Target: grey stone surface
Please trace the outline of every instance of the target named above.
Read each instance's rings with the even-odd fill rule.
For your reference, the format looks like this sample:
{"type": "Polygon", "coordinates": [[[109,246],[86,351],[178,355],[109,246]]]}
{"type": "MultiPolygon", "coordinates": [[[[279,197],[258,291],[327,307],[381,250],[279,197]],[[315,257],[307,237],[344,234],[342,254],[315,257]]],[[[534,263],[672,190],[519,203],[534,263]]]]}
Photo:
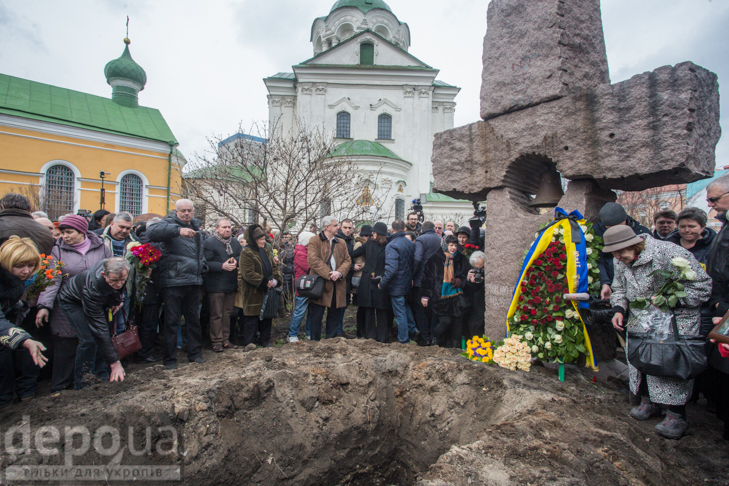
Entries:
{"type": "Polygon", "coordinates": [[[595,222],[599,221],[599,210],[608,202],[615,202],[618,196],[612,191],[600,188],[594,180],[585,179],[579,180],[569,181],[567,188],[564,195],[559,202],[559,206],[569,211],[579,208],[579,210],[586,220],[590,222],[595,222]]]}
{"type": "Polygon", "coordinates": [[[493,188],[513,187],[534,195],[541,165],[553,163],[562,176],[570,180],[592,178],[604,189],[640,190],[663,185],[695,181],[712,175],[715,164],[715,147],[720,135],[718,82],[715,74],[690,62],[684,62],[673,67],[666,66],[613,85],[606,85],[490,119],[436,134],[432,158],[435,190],[457,198],[480,200],[493,188]]]}
{"type": "Polygon", "coordinates": [[[489,5],[487,17],[488,26],[484,42],[481,99],[481,119],[489,119],[507,112],[521,109],[572,94],[610,82],[603,33],[599,0],[494,0],[489,5]]]}

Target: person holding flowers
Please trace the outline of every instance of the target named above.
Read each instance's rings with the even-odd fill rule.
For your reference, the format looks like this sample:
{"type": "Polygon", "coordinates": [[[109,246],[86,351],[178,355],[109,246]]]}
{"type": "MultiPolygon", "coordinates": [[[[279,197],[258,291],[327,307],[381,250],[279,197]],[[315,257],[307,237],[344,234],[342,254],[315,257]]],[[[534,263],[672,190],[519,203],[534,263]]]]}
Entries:
{"type": "MultiPolygon", "coordinates": [[[[615,274],[612,287],[611,304],[616,312],[612,321],[613,327],[619,331],[636,331],[635,320],[629,321],[625,317],[629,309],[649,305],[671,309],[680,335],[698,335],[700,326],[700,306],[711,296],[712,280],[688,250],[672,243],[656,240],[648,235],[637,235],[629,225],[619,225],[608,229],[604,234],[605,246],[602,253],[613,255],[615,274]],[[666,288],[676,288],[675,282],[679,282],[683,289],[669,294],[666,288]]],[[[653,376],[644,376],[629,363],[630,390],[641,398],[641,404],[631,410],[630,415],[637,420],[645,420],[661,414],[659,403],[668,407],[665,419],[654,428],[658,433],[666,438],[679,439],[686,431],[688,426],[685,405],[691,396],[694,380],[683,380],[653,376]]]]}
{"type": "MultiPolygon", "coordinates": [[[[57,297],[60,291],[70,278],[92,267],[97,263],[112,256],[112,252],[104,243],[100,236],[88,230],[88,222],[84,217],[76,215],[66,215],[58,226],[63,236],[57,240],[51,252],[54,261],[61,261],[66,264],[61,268],[62,274],[55,277],[57,284],[49,286],[38,297],[38,310],[35,323],[38,328],[49,322],[54,342],[53,365],[51,383],[51,392],[59,391],[73,386],[76,355],[79,344],[76,331],[59,307],[57,297]]],[[[109,371],[104,361],[98,358],[95,373],[101,378],[108,379],[109,371]]]]}
{"type": "Polygon", "coordinates": [[[28,332],[15,326],[29,309],[23,298],[27,293],[28,288],[32,285],[41,266],[42,260],[32,240],[12,235],[0,248],[0,409],[11,406],[15,392],[21,401],[35,395],[39,368],[45,365],[46,359],[41,353],[46,349],[41,343],[33,340],[28,332]]]}

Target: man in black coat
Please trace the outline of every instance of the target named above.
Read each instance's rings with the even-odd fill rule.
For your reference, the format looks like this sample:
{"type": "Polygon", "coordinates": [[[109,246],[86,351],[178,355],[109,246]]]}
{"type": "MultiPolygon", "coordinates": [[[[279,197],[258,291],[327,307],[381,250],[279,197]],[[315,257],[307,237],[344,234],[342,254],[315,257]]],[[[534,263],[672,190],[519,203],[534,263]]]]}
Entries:
{"type": "Polygon", "coordinates": [[[208,268],[204,281],[210,304],[210,335],[214,352],[222,352],[226,349],[235,349],[237,346],[229,342],[230,330],[230,321],[233,310],[237,288],[238,262],[242,249],[238,240],[232,237],[231,221],[223,217],[217,221],[211,238],[206,239],[203,245],[205,258],[208,268]]]}
{"type": "Polygon", "coordinates": [[[79,341],[76,360],[75,379],[75,389],[80,389],[90,384],[86,376],[94,373],[97,354],[111,367],[110,381],[123,381],[125,373],[111,340],[108,317],[108,312],[116,313],[123,305],[122,293],[131,268],[130,264],[122,257],[113,257],[104,260],[68,280],[60,290],[58,296],[59,306],[76,330],[79,341]]]}
{"type": "Polygon", "coordinates": [[[203,273],[207,272],[202,239],[200,233],[200,221],[193,218],[194,209],[192,201],[185,199],[177,200],[175,215],[167,217],[147,230],[146,234],[151,242],[161,242],[162,257],[158,265],[158,284],[165,307],[163,359],[166,369],[176,369],[177,331],[181,315],[184,315],[188,344],[188,358],[190,362],[204,363],[201,350],[201,331],[199,315],[200,288],[203,282],[203,273]]]}
{"type": "Polygon", "coordinates": [[[413,280],[414,284],[413,295],[413,311],[416,323],[421,334],[418,344],[422,346],[427,346],[432,345],[434,338],[432,332],[437,324],[437,318],[432,312],[431,308],[423,307],[421,300],[422,294],[420,290],[424,267],[428,260],[436,253],[441,250],[441,238],[436,232],[434,222],[427,221],[422,224],[422,233],[415,241],[414,268],[414,275],[413,280]]]}
{"type": "MultiPolygon", "coordinates": [[[[346,244],[348,254],[352,257],[354,242],[354,238],[353,234],[354,230],[354,222],[348,218],[341,221],[340,229],[337,234],[337,238],[344,241],[346,244]]],[[[352,284],[352,277],[354,273],[354,265],[351,265],[350,270],[345,277],[346,281],[346,305],[348,306],[351,300],[352,284]]],[[[336,333],[337,336],[341,336],[343,332],[343,321],[346,307],[340,312],[339,321],[336,333]]]]}
{"type": "Polygon", "coordinates": [[[414,232],[419,235],[422,230],[422,226],[419,222],[419,216],[417,212],[410,212],[407,217],[407,226],[406,231],[410,231],[414,232]]]}
{"type": "MultiPolygon", "coordinates": [[[[600,221],[594,227],[596,236],[602,237],[607,229],[614,226],[623,225],[628,225],[633,229],[636,235],[641,234],[646,234],[651,235],[651,231],[628,216],[625,210],[620,204],[609,202],[604,205],[600,211],[600,221]]],[[[600,271],[601,295],[601,300],[609,300],[612,293],[611,287],[614,276],[613,258],[612,254],[601,253],[598,263],[598,268],[600,271]]]]}
{"type": "Polygon", "coordinates": [[[34,219],[31,214],[31,210],[30,201],[24,196],[20,194],[8,193],[0,201],[0,244],[4,243],[10,236],[15,235],[22,237],[28,237],[34,242],[39,252],[46,255],[50,254],[55,242],[48,229],[34,219]]]}

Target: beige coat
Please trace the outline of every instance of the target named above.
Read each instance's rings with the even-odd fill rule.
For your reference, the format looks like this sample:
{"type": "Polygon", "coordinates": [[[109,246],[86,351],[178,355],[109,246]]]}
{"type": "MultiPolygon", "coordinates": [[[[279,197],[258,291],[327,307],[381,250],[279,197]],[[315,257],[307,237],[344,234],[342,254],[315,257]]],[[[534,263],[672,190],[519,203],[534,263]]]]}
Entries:
{"type": "Polygon", "coordinates": [[[346,306],[346,277],[351,266],[351,260],[345,242],[335,237],[333,247],[333,253],[335,261],[336,271],[341,272],[342,278],[332,283],[330,276],[331,268],[329,264],[330,248],[330,242],[322,231],[318,236],[311,238],[307,247],[307,258],[311,274],[316,273],[325,280],[324,292],[321,298],[310,300],[310,302],[327,307],[331,307],[334,294],[336,290],[336,308],[342,308],[346,306]]]}

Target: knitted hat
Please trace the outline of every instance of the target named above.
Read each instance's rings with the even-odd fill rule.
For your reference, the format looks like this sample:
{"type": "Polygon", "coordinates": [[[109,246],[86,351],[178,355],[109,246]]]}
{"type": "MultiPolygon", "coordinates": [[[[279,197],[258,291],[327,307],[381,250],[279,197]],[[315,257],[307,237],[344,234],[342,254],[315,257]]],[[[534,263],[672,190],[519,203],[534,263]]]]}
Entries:
{"type": "Polygon", "coordinates": [[[360,236],[372,236],[372,230],[373,232],[372,226],[368,225],[363,225],[360,230],[360,236]]]}
{"type": "Polygon", "coordinates": [[[607,202],[602,208],[599,213],[601,222],[606,226],[616,226],[626,221],[628,216],[624,208],[619,204],[612,202],[607,202]]]}
{"type": "Polygon", "coordinates": [[[68,215],[61,221],[59,225],[59,229],[69,228],[74,229],[83,234],[86,234],[88,231],[88,221],[84,217],[76,215],[68,215]]]}
{"type": "Polygon", "coordinates": [[[603,249],[604,254],[620,250],[639,243],[643,241],[643,239],[636,235],[634,231],[630,226],[624,225],[620,225],[609,228],[603,235],[605,246],[603,249]]]}
{"type": "Polygon", "coordinates": [[[387,227],[385,223],[381,222],[376,222],[372,229],[372,232],[376,233],[379,235],[387,236],[387,227]]]}
{"type": "Polygon", "coordinates": [[[302,246],[307,246],[309,242],[312,237],[316,236],[315,234],[311,232],[303,231],[298,236],[298,244],[302,246]]]}

